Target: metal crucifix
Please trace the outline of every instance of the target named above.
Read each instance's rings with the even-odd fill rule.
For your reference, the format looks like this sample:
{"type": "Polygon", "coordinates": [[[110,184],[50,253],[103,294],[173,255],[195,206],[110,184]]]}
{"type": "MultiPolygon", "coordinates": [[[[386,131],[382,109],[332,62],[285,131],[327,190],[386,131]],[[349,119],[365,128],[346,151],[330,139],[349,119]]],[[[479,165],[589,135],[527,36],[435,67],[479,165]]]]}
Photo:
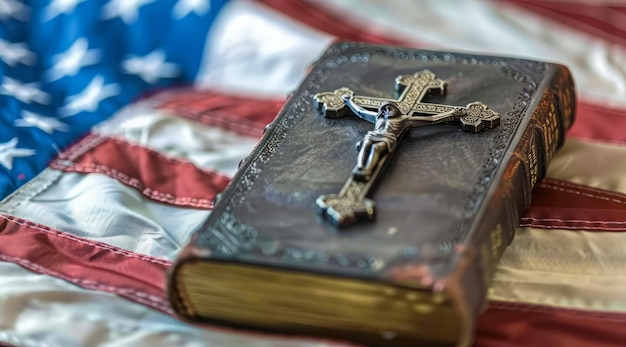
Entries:
{"type": "Polygon", "coordinates": [[[341,88],[331,92],[319,93],[314,96],[314,101],[319,111],[327,118],[338,118],[351,114],[374,124],[374,129],[368,132],[357,146],[359,150],[357,161],[351,175],[338,194],[323,195],[318,198],[316,203],[322,214],[333,224],[340,227],[346,226],[358,221],[372,220],[375,215],[375,203],[366,196],[388,160],[395,151],[399,142],[409,128],[452,122],[460,123],[465,131],[478,132],[485,128],[493,128],[499,124],[500,116],[481,102],[473,102],[464,107],[426,103],[421,100],[434,92],[444,95],[446,90],[446,82],[438,78],[430,71],[424,70],[411,75],[402,75],[397,77],[395,81],[396,92],[400,95],[397,100],[371,97],[357,96],[349,88],[341,88]]]}

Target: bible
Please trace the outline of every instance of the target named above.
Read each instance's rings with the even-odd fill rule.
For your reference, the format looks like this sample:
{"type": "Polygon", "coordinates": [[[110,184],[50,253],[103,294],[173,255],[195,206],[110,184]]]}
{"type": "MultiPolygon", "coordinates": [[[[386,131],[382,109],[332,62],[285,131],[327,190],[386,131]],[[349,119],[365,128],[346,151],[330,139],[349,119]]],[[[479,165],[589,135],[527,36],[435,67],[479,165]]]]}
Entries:
{"type": "Polygon", "coordinates": [[[279,113],[215,205],[213,212],[182,250],[169,274],[168,297],[176,313],[182,318],[249,329],[341,339],[368,345],[402,346],[407,345],[466,346],[472,343],[475,321],[483,307],[496,262],[512,239],[520,217],[530,204],[532,187],[545,175],[547,165],[575,118],[575,86],[566,66],[522,59],[409,49],[340,41],[332,46],[311,67],[310,72],[279,113]]]}

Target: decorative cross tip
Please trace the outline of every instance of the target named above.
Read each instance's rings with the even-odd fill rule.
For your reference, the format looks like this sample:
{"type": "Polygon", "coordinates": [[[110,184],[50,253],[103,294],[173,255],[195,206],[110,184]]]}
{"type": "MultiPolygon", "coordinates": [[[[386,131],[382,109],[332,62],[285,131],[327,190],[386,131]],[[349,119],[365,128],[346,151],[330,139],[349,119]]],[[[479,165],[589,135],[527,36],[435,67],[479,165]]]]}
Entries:
{"type": "Polygon", "coordinates": [[[461,112],[465,114],[459,118],[463,129],[470,132],[479,132],[485,128],[493,128],[499,124],[500,120],[500,115],[496,112],[490,109],[484,104],[481,102],[474,102],[467,105],[465,109],[461,109],[461,112]]]}
{"type": "Polygon", "coordinates": [[[328,118],[339,118],[350,113],[343,100],[345,96],[353,96],[354,92],[348,88],[340,88],[332,92],[327,92],[315,94],[314,99],[315,104],[318,111],[323,114],[328,118]]]}
{"type": "Polygon", "coordinates": [[[423,70],[411,75],[401,75],[396,77],[395,82],[395,86],[397,94],[400,95],[405,91],[406,87],[410,87],[414,85],[421,84],[423,88],[428,89],[432,95],[434,91],[438,95],[445,95],[447,84],[444,80],[436,78],[435,74],[428,70],[423,70]]]}

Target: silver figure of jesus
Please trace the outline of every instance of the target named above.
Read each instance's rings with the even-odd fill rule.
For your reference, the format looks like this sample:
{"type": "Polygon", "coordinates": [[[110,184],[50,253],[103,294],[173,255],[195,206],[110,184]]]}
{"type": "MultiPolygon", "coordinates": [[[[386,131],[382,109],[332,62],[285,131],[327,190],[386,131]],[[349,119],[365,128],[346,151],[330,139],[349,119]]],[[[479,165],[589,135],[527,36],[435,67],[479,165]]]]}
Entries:
{"type": "Polygon", "coordinates": [[[410,116],[402,114],[399,108],[392,102],[385,102],[379,108],[378,113],[366,110],[355,103],[352,99],[352,95],[348,94],[342,96],[344,102],[354,114],[361,118],[374,124],[374,129],[367,132],[363,140],[358,144],[359,152],[356,166],[353,173],[355,179],[367,181],[369,180],[377,165],[383,157],[394,152],[399,140],[403,134],[410,126],[410,116]]]}

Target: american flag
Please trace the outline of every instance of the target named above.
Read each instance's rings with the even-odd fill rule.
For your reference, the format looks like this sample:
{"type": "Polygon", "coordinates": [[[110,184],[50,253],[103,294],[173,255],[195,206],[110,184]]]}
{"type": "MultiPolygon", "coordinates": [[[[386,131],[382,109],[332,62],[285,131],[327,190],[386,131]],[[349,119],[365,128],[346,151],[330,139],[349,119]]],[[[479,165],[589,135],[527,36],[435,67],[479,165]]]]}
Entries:
{"type": "Polygon", "coordinates": [[[307,67],[336,38],[432,49],[526,57],[563,63],[573,71],[579,94],[578,117],[563,148],[553,158],[546,177],[533,192],[533,205],[522,219],[516,237],[499,264],[489,296],[489,305],[479,320],[475,346],[622,346],[626,344],[626,267],[626,106],[626,6],[618,0],[487,0],[455,1],[313,0],[299,1],[259,0],[62,0],[40,1],[0,0],[0,229],[0,345],[31,346],[347,346],[346,342],[265,334],[184,323],[175,318],[165,296],[166,273],[179,249],[210,213],[214,197],[228,184],[240,161],[250,152],[289,94],[306,74],[307,67]]]}

